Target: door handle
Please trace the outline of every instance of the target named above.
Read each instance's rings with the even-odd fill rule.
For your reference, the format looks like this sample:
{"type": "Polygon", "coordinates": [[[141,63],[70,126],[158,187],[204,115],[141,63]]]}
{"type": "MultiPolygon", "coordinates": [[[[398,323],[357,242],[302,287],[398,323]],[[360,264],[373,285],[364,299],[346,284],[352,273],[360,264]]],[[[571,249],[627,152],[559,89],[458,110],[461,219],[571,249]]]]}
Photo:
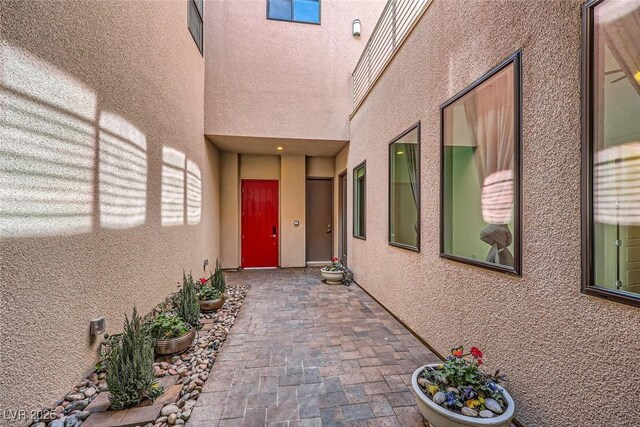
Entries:
{"type": "Polygon", "coordinates": [[[326,232],[327,234],[332,232],[331,225],[329,224],[328,223],[326,232]]]}

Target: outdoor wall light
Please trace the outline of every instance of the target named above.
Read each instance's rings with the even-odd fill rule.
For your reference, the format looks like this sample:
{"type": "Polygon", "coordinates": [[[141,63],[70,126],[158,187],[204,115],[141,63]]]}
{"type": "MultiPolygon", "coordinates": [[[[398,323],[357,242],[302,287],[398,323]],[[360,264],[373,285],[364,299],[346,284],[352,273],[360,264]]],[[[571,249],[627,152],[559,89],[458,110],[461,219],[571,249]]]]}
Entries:
{"type": "Polygon", "coordinates": [[[361,34],[361,23],[360,19],[355,19],[352,23],[352,35],[355,37],[359,37],[361,34]]]}

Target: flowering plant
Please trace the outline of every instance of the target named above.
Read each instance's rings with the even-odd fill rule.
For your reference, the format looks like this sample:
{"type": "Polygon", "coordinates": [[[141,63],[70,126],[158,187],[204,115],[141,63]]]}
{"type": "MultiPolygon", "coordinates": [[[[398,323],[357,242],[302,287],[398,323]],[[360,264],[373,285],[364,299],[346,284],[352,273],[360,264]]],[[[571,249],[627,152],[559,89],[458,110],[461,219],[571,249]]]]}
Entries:
{"type": "Polygon", "coordinates": [[[443,364],[433,367],[426,367],[417,380],[422,392],[435,403],[455,412],[468,416],[475,417],[490,418],[503,413],[507,405],[500,384],[505,378],[497,371],[493,374],[488,374],[481,369],[483,354],[481,350],[473,346],[467,354],[461,345],[451,350],[451,354],[443,364]]]}
{"type": "Polygon", "coordinates": [[[322,268],[323,271],[331,271],[340,272],[345,270],[345,268],[341,261],[338,258],[334,257],[331,260],[331,264],[327,265],[322,268]]]}

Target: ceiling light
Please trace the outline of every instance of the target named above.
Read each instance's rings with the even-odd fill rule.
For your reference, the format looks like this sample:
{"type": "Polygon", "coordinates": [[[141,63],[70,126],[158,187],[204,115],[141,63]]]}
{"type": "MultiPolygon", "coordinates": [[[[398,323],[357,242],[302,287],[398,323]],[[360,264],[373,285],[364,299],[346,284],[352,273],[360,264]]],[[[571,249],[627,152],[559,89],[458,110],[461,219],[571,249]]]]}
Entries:
{"type": "Polygon", "coordinates": [[[276,149],[279,151],[285,150],[284,149],[284,147],[280,146],[279,145],[276,149]]]}

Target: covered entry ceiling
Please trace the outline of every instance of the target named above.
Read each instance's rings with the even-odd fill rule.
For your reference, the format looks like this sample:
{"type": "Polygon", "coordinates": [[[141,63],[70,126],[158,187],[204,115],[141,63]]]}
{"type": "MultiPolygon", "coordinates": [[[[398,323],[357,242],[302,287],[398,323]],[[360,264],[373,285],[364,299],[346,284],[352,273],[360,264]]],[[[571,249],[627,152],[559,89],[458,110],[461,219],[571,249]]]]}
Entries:
{"type": "Polygon", "coordinates": [[[260,137],[230,136],[232,135],[207,135],[207,138],[215,144],[221,151],[236,152],[243,154],[296,154],[310,156],[315,156],[332,157],[338,154],[346,145],[348,141],[330,140],[306,139],[272,138],[260,137]],[[277,150],[277,147],[284,147],[282,151],[277,150]]]}

